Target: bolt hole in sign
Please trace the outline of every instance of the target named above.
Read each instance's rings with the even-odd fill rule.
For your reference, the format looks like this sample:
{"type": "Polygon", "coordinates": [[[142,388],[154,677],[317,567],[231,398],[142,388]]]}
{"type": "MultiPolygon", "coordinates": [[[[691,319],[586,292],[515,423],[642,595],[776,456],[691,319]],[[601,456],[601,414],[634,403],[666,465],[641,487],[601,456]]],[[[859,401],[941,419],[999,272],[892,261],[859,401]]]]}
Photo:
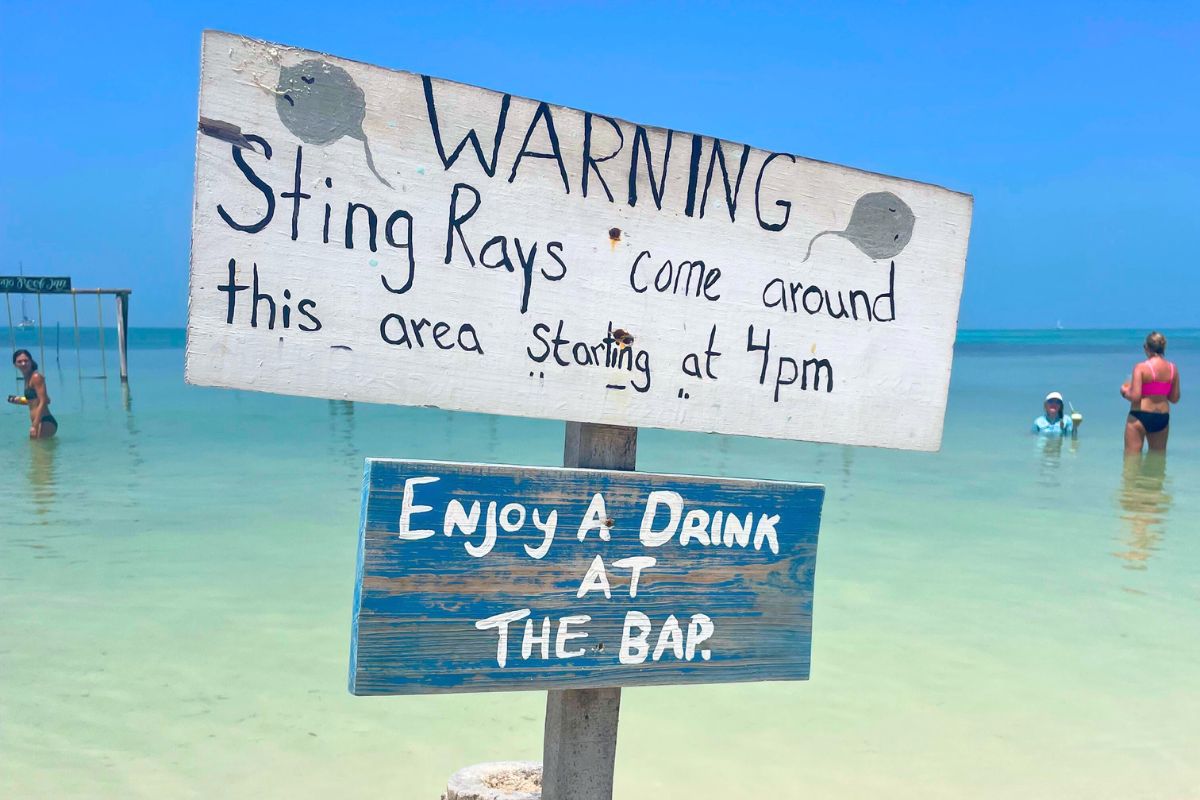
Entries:
{"type": "Polygon", "coordinates": [[[940,446],[972,208],[968,194],[691,133],[657,127],[224,33],[204,35],[197,144],[186,376],[191,383],[291,394],[598,423],[925,450],[940,446]]]}
{"type": "Polygon", "coordinates": [[[823,487],[805,484],[608,471],[371,459],[367,462],[353,625],[350,688],[357,695],[375,695],[807,679],[810,665],[813,580],[823,487]]]}

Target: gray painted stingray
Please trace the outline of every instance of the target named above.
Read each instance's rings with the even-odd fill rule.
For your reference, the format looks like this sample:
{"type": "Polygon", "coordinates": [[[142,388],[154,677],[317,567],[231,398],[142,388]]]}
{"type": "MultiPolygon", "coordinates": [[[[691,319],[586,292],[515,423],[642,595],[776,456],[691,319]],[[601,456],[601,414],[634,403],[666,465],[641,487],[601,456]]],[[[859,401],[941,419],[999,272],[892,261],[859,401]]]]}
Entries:
{"type": "Polygon", "coordinates": [[[326,145],[346,136],[363,142],[367,165],[374,175],[385,185],[391,188],[391,184],[376,170],[367,138],[362,126],[365,115],[365,95],[344,69],[320,60],[311,59],[295,65],[281,67],[276,96],[277,113],[285,126],[302,141],[309,144],[326,145]]]}
{"type": "Polygon", "coordinates": [[[876,192],[863,195],[856,202],[849,222],[843,231],[827,230],[817,234],[809,243],[808,250],[802,262],[808,260],[815,240],[827,234],[833,234],[843,237],[852,243],[862,252],[872,259],[890,259],[900,253],[910,241],[915,223],[915,217],[910,207],[897,196],[889,192],[876,192]]]}

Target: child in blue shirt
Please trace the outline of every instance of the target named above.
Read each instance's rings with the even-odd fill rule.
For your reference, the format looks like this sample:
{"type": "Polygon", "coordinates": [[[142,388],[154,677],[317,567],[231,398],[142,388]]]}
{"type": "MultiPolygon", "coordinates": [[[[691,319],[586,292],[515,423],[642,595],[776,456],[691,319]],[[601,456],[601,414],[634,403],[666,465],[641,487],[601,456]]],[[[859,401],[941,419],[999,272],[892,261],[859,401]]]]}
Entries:
{"type": "Polygon", "coordinates": [[[1074,430],[1072,420],[1064,415],[1064,403],[1062,395],[1058,392],[1050,392],[1044,400],[1044,414],[1035,419],[1033,425],[1033,432],[1038,434],[1053,435],[1067,435],[1072,434],[1074,430]]]}

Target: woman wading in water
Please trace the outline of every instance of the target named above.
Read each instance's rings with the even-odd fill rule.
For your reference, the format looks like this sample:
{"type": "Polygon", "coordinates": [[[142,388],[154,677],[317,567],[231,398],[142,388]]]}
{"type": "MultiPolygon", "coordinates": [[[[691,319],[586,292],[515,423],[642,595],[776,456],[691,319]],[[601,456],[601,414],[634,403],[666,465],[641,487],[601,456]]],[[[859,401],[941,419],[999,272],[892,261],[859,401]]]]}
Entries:
{"type": "Polygon", "coordinates": [[[54,436],[58,428],[58,423],[49,410],[50,399],[46,389],[45,381],[29,351],[24,349],[19,349],[13,353],[13,363],[24,378],[25,388],[23,396],[17,395],[8,397],[9,402],[20,405],[28,405],[30,417],[29,439],[48,439],[54,436]]]}
{"type": "Polygon", "coordinates": [[[1166,451],[1169,432],[1169,407],[1180,399],[1180,375],[1175,364],[1165,359],[1166,338],[1158,332],[1153,332],[1146,337],[1144,345],[1146,360],[1135,365],[1130,382],[1122,385],[1120,394],[1131,403],[1124,434],[1124,448],[1127,455],[1141,452],[1144,442],[1150,451],[1166,451]]]}

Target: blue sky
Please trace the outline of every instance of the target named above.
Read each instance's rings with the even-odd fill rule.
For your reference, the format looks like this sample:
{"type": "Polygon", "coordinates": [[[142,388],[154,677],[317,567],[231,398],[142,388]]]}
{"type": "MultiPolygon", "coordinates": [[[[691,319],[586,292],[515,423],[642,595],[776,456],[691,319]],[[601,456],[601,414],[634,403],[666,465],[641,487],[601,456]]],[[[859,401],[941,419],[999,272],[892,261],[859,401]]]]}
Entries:
{"type": "Polygon", "coordinates": [[[282,3],[31,3],[0,1],[0,274],[14,274],[21,259],[28,274],[70,274],[78,286],[131,285],[133,325],[183,325],[185,317],[200,31],[216,28],[619,116],[944,185],[976,196],[960,327],[1193,327],[1200,323],[1192,304],[1200,279],[1190,248],[1200,235],[1200,3],[973,4],[913,3],[729,4],[296,2],[282,3]]]}

